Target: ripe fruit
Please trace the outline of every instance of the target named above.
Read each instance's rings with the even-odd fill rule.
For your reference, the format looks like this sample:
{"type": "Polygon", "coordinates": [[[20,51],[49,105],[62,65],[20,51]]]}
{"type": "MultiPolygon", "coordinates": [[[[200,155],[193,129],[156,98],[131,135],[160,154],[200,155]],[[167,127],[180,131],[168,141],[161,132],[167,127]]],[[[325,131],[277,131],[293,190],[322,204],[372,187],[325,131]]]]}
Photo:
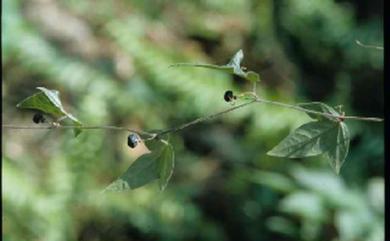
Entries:
{"type": "Polygon", "coordinates": [[[34,114],[33,118],[33,122],[37,124],[40,123],[44,123],[45,121],[45,120],[44,116],[40,113],[35,113],[37,114],[34,114]]]}
{"type": "Polygon", "coordinates": [[[132,148],[136,147],[139,142],[141,142],[141,140],[137,134],[132,133],[132,135],[131,133],[128,137],[128,139],[127,143],[130,148],[132,148]]]}
{"type": "Polygon", "coordinates": [[[233,91],[229,90],[227,90],[224,95],[224,100],[227,102],[229,102],[233,100],[234,99],[236,99],[236,96],[233,95],[233,91]]]}

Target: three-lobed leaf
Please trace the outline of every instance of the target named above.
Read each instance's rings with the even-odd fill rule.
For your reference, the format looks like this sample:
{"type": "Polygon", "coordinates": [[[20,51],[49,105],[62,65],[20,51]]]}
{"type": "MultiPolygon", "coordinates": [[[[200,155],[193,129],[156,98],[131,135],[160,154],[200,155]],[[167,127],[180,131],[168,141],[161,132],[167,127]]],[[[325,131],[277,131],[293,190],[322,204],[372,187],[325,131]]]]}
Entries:
{"type": "Polygon", "coordinates": [[[183,63],[179,63],[171,65],[171,67],[185,67],[183,66],[192,67],[199,67],[212,69],[221,70],[230,74],[234,74],[248,80],[252,82],[256,82],[260,81],[260,79],[259,74],[253,71],[244,71],[241,65],[244,55],[242,50],[240,49],[231,59],[228,64],[224,65],[203,64],[183,63]]]}
{"type": "Polygon", "coordinates": [[[341,167],[344,162],[348,152],[350,138],[348,129],[345,123],[326,120],[318,120],[320,121],[315,121],[304,124],[296,129],[271,150],[267,154],[272,156],[294,158],[301,158],[319,155],[322,154],[326,154],[329,159],[330,164],[337,174],[339,173],[341,167]]]}
{"type": "MultiPolygon", "coordinates": [[[[59,96],[59,92],[56,90],[52,90],[42,87],[38,87],[36,88],[41,91],[26,98],[16,105],[17,108],[26,109],[31,109],[38,110],[51,116],[55,119],[59,119],[63,117],[67,117],[72,121],[74,125],[79,126],[83,125],[79,120],[69,113],[64,109],[59,96]]],[[[74,130],[75,136],[81,133],[81,129],[76,127],[74,130]]]]}

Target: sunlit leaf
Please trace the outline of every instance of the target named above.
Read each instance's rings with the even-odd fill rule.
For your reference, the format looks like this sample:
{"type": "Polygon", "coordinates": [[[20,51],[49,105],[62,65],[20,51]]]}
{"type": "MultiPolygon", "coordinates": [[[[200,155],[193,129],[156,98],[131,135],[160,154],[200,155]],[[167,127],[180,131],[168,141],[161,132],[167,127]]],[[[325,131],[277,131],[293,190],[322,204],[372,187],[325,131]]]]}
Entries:
{"type": "MultiPolygon", "coordinates": [[[[28,97],[16,105],[17,108],[38,110],[43,112],[51,116],[55,119],[60,119],[58,118],[66,117],[70,119],[74,125],[78,126],[82,126],[82,124],[79,120],[69,113],[64,109],[59,96],[59,92],[56,90],[50,90],[46,88],[42,87],[36,87],[40,92],[28,97]]],[[[74,128],[75,137],[82,132],[80,128],[74,128]]]]}
{"type": "Polygon", "coordinates": [[[230,74],[234,74],[248,80],[253,82],[257,82],[261,80],[260,79],[259,74],[253,71],[244,71],[241,65],[244,55],[242,50],[239,50],[232,58],[229,62],[228,64],[224,65],[202,64],[184,63],[179,63],[171,65],[171,67],[199,67],[212,69],[221,70],[226,72],[230,74]]]}

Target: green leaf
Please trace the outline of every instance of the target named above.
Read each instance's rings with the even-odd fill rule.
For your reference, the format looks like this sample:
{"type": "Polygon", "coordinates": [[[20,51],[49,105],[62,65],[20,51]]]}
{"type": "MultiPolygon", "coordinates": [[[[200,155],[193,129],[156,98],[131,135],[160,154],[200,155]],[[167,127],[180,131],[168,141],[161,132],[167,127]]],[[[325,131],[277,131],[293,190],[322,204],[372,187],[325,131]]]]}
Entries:
{"type": "MultiPolygon", "coordinates": [[[[329,114],[335,116],[340,116],[340,113],[338,112],[333,108],[321,102],[310,102],[306,103],[301,103],[297,105],[308,110],[315,111],[326,114],[329,114]]],[[[307,113],[308,116],[313,119],[320,120],[328,120],[337,121],[337,118],[335,117],[330,117],[317,114],[313,113],[307,113]]]]}
{"type": "Polygon", "coordinates": [[[165,143],[158,139],[154,139],[146,141],[146,143],[145,143],[148,148],[151,152],[157,152],[161,151],[161,150],[165,145],[165,143]]]}
{"type": "Polygon", "coordinates": [[[130,189],[134,189],[142,186],[158,178],[159,177],[157,169],[156,161],[160,153],[152,152],[153,153],[148,153],[141,156],[132,163],[132,164],[122,176],[108,186],[104,191],[124,191],[130,189]]]}
{"type": "Polygon", "coordinates": [[[326,120],[321,120],[307,123],[301,126],[289,135],[270,151],[267,154],[272,156],[294,158],[300,158],[314,156],[322,154],[326,154],[330,162],[331,167],[339,174],[340,169],[348,153],[350,138],[348,129],[345,123],[326,120]]]}
{"type": "MultiPolygon", "coordinates": [[[[32,109],[39,110],[45,113],[50,115],[55,118],[59,118],[65,115],[61,102],[58,97],[59,95],[58,91],[54,90],[48,90],[45,92],[42,91],[28,97],[16,105],[17,108],[26,109],[32,109]]],[[[37,87],[40,88],[42,87],[37,87]]]]}
{"type": "Polygon", "coordinates": [[[326,150],[326,154],[329,160],[331,166],[337,174],[339,174],[341,167],[345,161],[346,157],[348,153],[350,140],[350,136],[348,128],[346,124],[342,122],[338,122],[337,127],[330,132],[321,139],[321,149],[326,150]]]}
{"type": "Polygon", "coordinates": [[[174,152],[172,147],[170,144],[166,144],[164,148],[163,148],[160,156],[158,159],[158,166],[159,178],[160,178],[159,182],[160,190],[164,190],[168,183],[173,173],[174,165],[174,152]]]}
{"type": "MultiPolygon", "coordinates": [[[[79,120],[69,113],[65,111],[59,97],[59,92],[56,90],[50,90],[46,88],[42,87],[38,87],[36,88],[42,92],[35,93],[34,95],[28,97],[16,105],[17,108],[26,109],[32,109],[41,111],[51,116],[55,119],[58,119],[63,117],[67,117],[72,121],[74,125],[78,126],[82,126],[82,124],[79,120]]],[[[74,128],[75,137],[82,132],[80,128],[74,128]]]]}
{"type": "Polygon", "coordinates": [[[320,144],[320,138],[337,127],[336,123],[328,121],[316,121],[307,123],[301,126],[291,133],[275,147],[267,153],[268,155],[280,157],[299,158],[319,155],[323,153],[324,151],[320,144]]]}
{"type": "Polygon", "coordinates": [[[174,166],[174,152],[172,146],[164,141],[157,140],[155,141],[150,141],[148,147],[151,148],[152,152],[143,155],[136,159],[123,175],[115,181],[108,186],[104,191],[123,191],[131,189],[135,189],[142,186],[147,184],[152,181],[159,179],[160,190],[164,190],[168,183],[172,175],[174,166]]]}
{"type": "Polygon", "coordinates": [[[257,82],[260,81],[259,73],[258,75],[255,71],[250,71],[246,72],[242,69],[241,64],[242,61],[244,56],[243,51],[240,49],[231,59],[228,64],[224,65],[203,64],[181,63],[174,64],[169,67],[199,67],[212,69],[221,70],[226,72],[230,74],[234,74],[248,80],[253,82],[257,82]]]}

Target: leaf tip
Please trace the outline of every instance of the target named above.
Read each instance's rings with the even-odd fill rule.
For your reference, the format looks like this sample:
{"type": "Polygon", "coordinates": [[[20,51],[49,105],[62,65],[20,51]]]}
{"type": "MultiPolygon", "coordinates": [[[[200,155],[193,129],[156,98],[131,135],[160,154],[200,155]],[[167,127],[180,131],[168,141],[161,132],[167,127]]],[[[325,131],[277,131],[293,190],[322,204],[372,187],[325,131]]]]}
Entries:
{"type": "Polygon", "coordinates": [[[274,151],[274,149],[271,150],[266,153],[268,156],[278,157],[278,156],[274,151]]]}

